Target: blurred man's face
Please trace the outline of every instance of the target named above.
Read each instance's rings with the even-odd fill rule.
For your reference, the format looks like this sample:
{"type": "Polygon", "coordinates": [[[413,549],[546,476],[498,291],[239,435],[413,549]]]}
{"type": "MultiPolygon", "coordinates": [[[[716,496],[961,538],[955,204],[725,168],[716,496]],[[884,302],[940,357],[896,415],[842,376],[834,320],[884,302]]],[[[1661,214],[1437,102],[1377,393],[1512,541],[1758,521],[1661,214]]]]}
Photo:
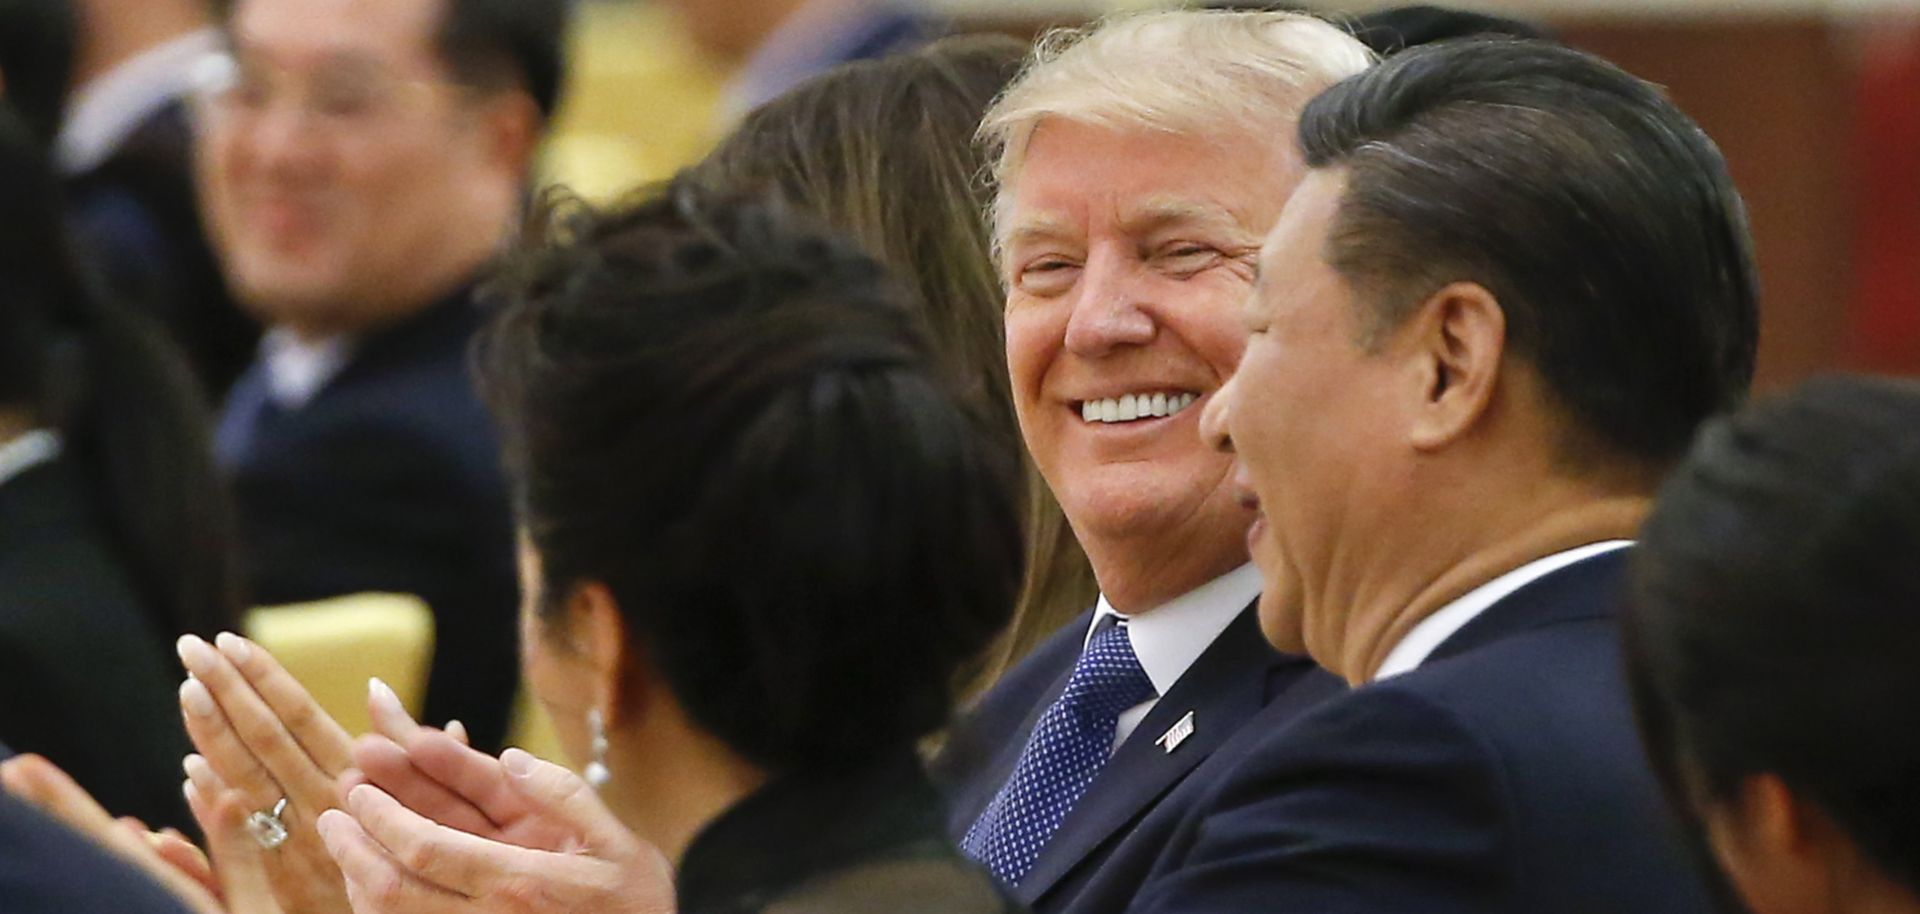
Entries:
{"type": "Polygon", "coordinates": [[[1324,605],[1313,596],[1357,564],[1364,568],[1368,532],[1383,523],[1420,523],[1419,519],[1393,515],[1407,466],[1397,455],[1407,453],[1394,424],[1400,408],[1392,398],[1402,363],[1376,356],[1364,345],[1358,304],[1349,284],[1323,258],[1346,184],[1343,170],[1315,170],[1300,185],[1262,248],[1258,281],[1243,313],[1249,339],[1238,369],[1204,417],[1206,435],[1216,441],[1229,434],[1240,467],[1235,475],[1242,499],[1258,512],[1248,535],[1249,550],[1265,581],[1259,609],[1263,632],[1282,650],[1299,653],[1332,643],[1346,605],[1324,605]]]}
{"type": "Polygon", "coordinates": [[[1201,409],[1234,369],[1246,340],[1240,309],[1252,283],[1258,245],[1298,179],[1299,168],[1255,142],[1222,142],[1148,131],[1124,132],[1052,119],[1035,131],[1005,209],[1003,269],[1009,288],[1005,327],[1014,399],[1025,441],[1097,566],[1104,545],[1133,543],[1133,559],[1225,571],[1244,561],[1240,543],[1250,513],[1238,505],[1228,483],[1231,458],[1206,447],[1198,432],[1201,409]],[[1197,550],[1222,552],[1201,562],[1172,562],[1172,555],[1197,550]]]}
{"type": "Polygon", "coordinates": [[[446,281],[432,271],[448,237],[473,228],[448,225],[463,214],[462,195],[502,178],[498,151],[489,149],[474,93],[453,84],[433,42],[444,0],[239,0],[230,24],[236,67],[232,88],[208,96],[200,167],[202,194],[210,229],[236,294],[269,321],[319,333],[352,331],[422,304],[450,290],[422,286],[446,281]]]}

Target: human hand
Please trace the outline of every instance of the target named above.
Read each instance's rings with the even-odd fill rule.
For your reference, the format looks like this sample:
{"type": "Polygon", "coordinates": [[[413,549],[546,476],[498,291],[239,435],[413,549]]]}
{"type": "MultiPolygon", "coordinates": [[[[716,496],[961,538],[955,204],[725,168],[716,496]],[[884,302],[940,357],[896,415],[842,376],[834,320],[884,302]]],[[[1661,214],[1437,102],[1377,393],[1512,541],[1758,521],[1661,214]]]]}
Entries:
{"type": "Polygon", "coordinates": [[[244,799],[236,793],[207,798],[188,788],[187,798],[197,819],[206,827],[208,841],[224,864],[217,874],[206,867],[205,857],[178,832],[154,833],[134,819],[114,819],[87,792],[50,761],[35,755],[22,755],[0,763],[0,783],[11,793],[136,866],[199,914],[279,914],[259,849],[245,826],[248,812],[244,799]]]}
{"type": "MultiPolygon", "coordinates": [[[[283,799],[287,802],[278,816],[287,828],[287,840],[266,855],[266,865],[281,906],[291,914],[337,914],[348,910],[344,882],[311,826],[321,813],[337,805],[336,779],[349,767],[351,740],[346,732],[266,650],[238,635],[223,632],[212,645],[189,634],[178,641],[177,650],[191,677],[181,686],[180,697],[187,731],[198,752],[183,763],[190,782],[206,797],[233,791],[242,796],[249,810],[269,811],[283,799]]],[[[422,729],[408,717],[392,691],[376,680],[370,686],[369,709],[379,731],[403,737],[422,729]]],[[[464,729],[449,725],[464,739],[464,729]]],[[[215,854],[214,868],[224,865],[215,854]]]]}
{"type": "Polygon", "coordinates": [[[479,752],[446,734],[423,727],[397,741],[381,735],[362,736],[353,746],[354,766],[341,779],[341,795],[343,799],[359,784],[372,784],[421,817],[490,840],[537,850],[564,851],[575,830],[566,823],[555,821],[513,784],[500,759],[479,752]]]}
{"type": "MultiPolygon", "coordinates": [[[[348,792],[346,809],[325,812],[317,825],[323,841],[344,874],[355,914],[484,914],[562,910],[630,914],[670,914],[675,910],[672,871],[662,854],[625,829],[577,774],[512,748],[498,759],[499,781],[487,775],[489,788],[503,791],[486,802],[486,809],[522,808],[521,819],[533,818],[564,838],[556,848],[525,847],[483,837],[426,819],[372,784],[358,784],[348,792]]],[[[468,764],[467,776],[480,776],[479,765],[468,764]]],[[[477,811],[483,807],[476,797],[467,797],[477,811]]]]}

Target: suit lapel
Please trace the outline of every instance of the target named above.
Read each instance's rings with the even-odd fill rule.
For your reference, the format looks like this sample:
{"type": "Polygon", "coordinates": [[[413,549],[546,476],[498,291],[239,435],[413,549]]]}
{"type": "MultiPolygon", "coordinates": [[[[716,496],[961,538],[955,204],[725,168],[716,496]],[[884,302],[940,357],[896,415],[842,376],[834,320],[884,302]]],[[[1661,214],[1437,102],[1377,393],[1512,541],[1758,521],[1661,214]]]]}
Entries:
{"type": "Polygon", "coordinates": [[[1253,605],[1243,611],[1160,700],[1116,752],[1050,840],[1015,892],[1021,901],[1031,905],[1111,836],[1124,828],[1222,744],[1265,704],[1269,671],[1276,666],[1308,662],[1274,653],[1261,635],[1253,605]],[[1161,738],[1191,713],[1192,731],[1177,741],[1161,738]]]}

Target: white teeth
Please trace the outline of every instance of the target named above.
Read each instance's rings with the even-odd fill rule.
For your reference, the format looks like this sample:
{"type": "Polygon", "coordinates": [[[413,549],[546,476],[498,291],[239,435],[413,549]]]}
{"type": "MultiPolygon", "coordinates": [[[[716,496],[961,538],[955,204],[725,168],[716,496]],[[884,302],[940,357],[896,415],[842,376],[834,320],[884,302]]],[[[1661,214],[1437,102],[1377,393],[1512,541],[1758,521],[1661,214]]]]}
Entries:
{"type": "Polygon", "coordinates": [[[1199,395],[1189,392],[1162,392],[1127,394],[1117,398],[1084,401],[1081,406],[1082,421],[1108,423],[1133,421],[1140,419],[1164,417],[1175,415],[1194,403],[1199,395]]]}

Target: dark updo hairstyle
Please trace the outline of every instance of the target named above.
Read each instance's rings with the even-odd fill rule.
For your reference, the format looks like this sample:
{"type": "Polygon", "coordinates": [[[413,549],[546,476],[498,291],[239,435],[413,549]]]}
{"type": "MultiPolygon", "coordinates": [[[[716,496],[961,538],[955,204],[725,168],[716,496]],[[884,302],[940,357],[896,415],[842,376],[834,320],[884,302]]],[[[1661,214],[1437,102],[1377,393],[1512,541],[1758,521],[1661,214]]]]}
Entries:
{"type": "Polygon", "coordinates": [[[1920,890],[1920,382],[1830,377],[1710,424],[1662,491],[1635,555],[1627,644],[1635,699],[1650,749],[1685,815],[1733,799],[1745,778],[1763,773],[1777,776],[1800,798],[1829,815],[1877,866],[1910,889],[1920,890]]]}
{"type": "Polygon", "coordinates": [[[133,585],[163,635],[193,632],[208,637],[234,626],[242,605],[226,492],[214,465],[204,398],[183,358],[153,319],[110,300],[65,233],[56,177],[37,142],[19,120],[0,104],[0,410],[18,412],[35,425],[62,433],[66,456],[83,477],[133,585]]]}
{"type": "Polygon", "coordinates": [[[543,610],[552,616],[581,583],[602,582],[619,602],[635,650],[648,658],[694,721],[747,760],[770,770],[820,769],[903,749],[947,721],[956,669],[988,644],[1008,619],[1023,574],[1015,462],[983,429],[936,366],[905,293],[870,256],[769,200],[712,199],[685,178],[640,203],[599,214],[576,202],[557,204],[533,253],[505,286],[506,308],[477,343],[478,373],[500,423],[519,515],[543,564],[543,610]]]}

